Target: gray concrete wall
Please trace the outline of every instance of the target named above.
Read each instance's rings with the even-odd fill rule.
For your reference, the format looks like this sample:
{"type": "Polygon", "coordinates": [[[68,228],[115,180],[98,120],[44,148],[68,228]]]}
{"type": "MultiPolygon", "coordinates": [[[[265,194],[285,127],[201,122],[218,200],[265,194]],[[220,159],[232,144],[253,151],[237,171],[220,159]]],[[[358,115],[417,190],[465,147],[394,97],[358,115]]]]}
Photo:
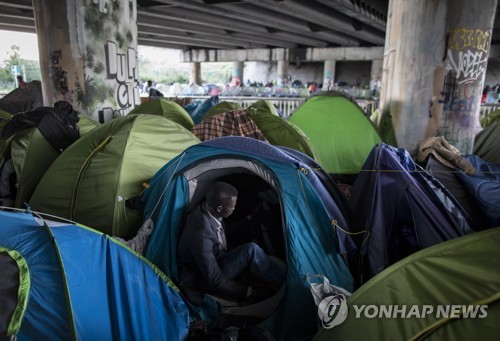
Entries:
{"type": "Polygon", "coordinates": [[[495,61],[490,60],[489,62],[488,60],[486,75],[484,84],[487,85],[493,86],[500,82],[500,61],[495,60],[495,61]]]}
{"type": "Polygon", "coordinates": [[[337,61],[336,65],[336,69],[335,82],[343,81],[348,83],[348,85],[354,86],[359,82],[361,87],[365,87],[369,86],[371,74],[371,61],[337,61]]]}
{"type": "MultiPolygon", "coordinates": [[[[291,62],[288,68],[292,82],[296,80],[300,80],[304,83],[312,82],[323,83],[323,74],[324,62],[301,62],[299,63],[291,62]]],[[[249,80],[252,82],[260,82],[264,83],[277,79],[277,62],[245,62],[244,69],[244,84],[249,80]]],[[[359,77],[367,86],[370,80],[371,62],[341,62],[341,67],[346,69],[342,73],[345,80],[351,85],[355,85],[359,77]]],[[[336,71],[339,72],[338,66],[336,71]]]]}

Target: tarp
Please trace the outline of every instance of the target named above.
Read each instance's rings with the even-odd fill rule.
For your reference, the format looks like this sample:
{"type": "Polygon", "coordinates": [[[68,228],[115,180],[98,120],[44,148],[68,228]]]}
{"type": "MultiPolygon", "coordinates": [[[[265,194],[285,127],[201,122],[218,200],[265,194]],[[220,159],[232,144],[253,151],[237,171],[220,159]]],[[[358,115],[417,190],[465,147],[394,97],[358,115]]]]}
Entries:
{"type": "Polygon", "coordinates": [[[40,81],[35,80],[26,84],[25,86],[17,88],[13,90],[0,99],[0,110],[3,110],[14,115],[23,112],[29,111],[44,105],[43,101],[42,86],[40,81]]]}
{"type": "Polygon", "coordinates": [[[138,114],[146,114],[157,115],[162,116],[175,122],[181,125],[185,128],[189,130],[194,126],[194,122],[188,112],[181,106],[175,102],[162,98],[157,98],[146,101],[130,111],[129,115],[138,114]]]}
{"type": "Polygon", "coordinates": [[[201,141],[205,141],[226,136],[241,136],[248,137],[268,142],[246,110],[241,109],[239,110],[234,110],[218,114],[204,119],[193,127],[192,131],[201,141]]]}
{"type": "Polygon", "coordinates": [[[188,113],[189,113],[193,120],[194,124],[198,124],[203,118],[207,112],[209,110],[214,106],[220,102],[219,96],[211,96],[211,97],[202,102],[198,104],[194,110],[190,111],[186,108],[192,104],[188,104],[190,105],[184,107],[188,113]]]}
{"type": "Polygon", "coordinates": [[[190,147],[158,171],[143,195],[145,219],[152,218],[156,225],[145,255],[174,281],[178,280],[176,257],[177,242],[183,227],[183,221],[189,207],[199,202],[208,185],[216,179],[231,182],[243,195],[239,195],[237,208],[231,217],[245,216],[247,207],[242,201],[248,202],[253,198],[272,207],[271,212],[278,222],[267,228],[270,236],[275,236],[273,247],[282,249],[283,254],[277,253],[287,265],[287,275],[285,295],[276,311],[261,324],[284,339],[309,339],[316,331],[316,308],[306,280],[306,274],[323,273],[333,283],[349,290],[353,289],[352,277],[342,256],[336,247],[337,239],[333,224],[339,216],[331,216],[307,175],[313,172],[309,167],[275,147],[255,139],[240,137],[226,137],[212,140],[190,147]],[[196,186],[188,182],[194,179],[198,180],[196,186]]]}
{"type": "Polygon", "coordinates": [[[107,236],[85,227],[72,223],[43,220],[28,213],[13,213],[1,211],[0,216],[0,273],[2,278],[0,296],[2,307],[0,314],[0,338],[13,335],[19,340],[33,340],[43,338],[54,340],[185,340],[189,329],[189,312],[175,285],[159,270],[141,257],[107,236]]]}
{"type": "Polygon", "coordinates": [[[500,273],[498,269],[498,260],[500,256],[500,227],[490,230],[479,232],[439,244],[418,252],[402,260],[383,271],[356,291],[347,299],[348,309],[347,319],[342,323],[330,329],[323,329],[315,336],[314,341],[346,340],[494,340],[498,338],[498,322],[500,318],[500,273]],[[390,313],[377,317],[383,307],[393,310],[400,310],[397,314],[390,313]],[[462,317],[450,317],[452,306],[462,317]],[[358,318],[354,306],[359,310],[364,307],[358,318]],[[415,309],[413,315],[409,315],[411,309],[415,309]]]}
{"type": "Polygon", "coordinates": [[[360,170],[374,145],[382,142],[381,138],[373,124],[360,107],[351,99],[339,92],[323,92],[309,98],[293,111],[288,120],[303,130],[310,139],[319,158],[321,166],[329,173],[338,174],[357,174],[360,170]]]}
{"type": "Polygon", "coordinates": [[[189,146],[199,143],[199,139],[182,126],[161,116],[151,115],[128,115],[110,121],[92,130],[78,140],[60,155],[43,176],[35,190],[29,203],[33,209],[83,223],[111,235],[127,239],[133,236],[140,226],[141,214],[139,210],[127,206],[125,201],[140,194],[144,186],[163,165],[189,146]]]}
{"type": "Polygon", "coordinates": [[[351,221],[353,231],[358,232],[366,231],[363,238],[358,239],[359,259],[352,263],[361,267],[353,270],[358,280],[363,283],[390,265],[419,250],[472,232],[466,218],[466,214],[441,184],[424,170],[413,162],[407,151],[384,144],[374,147],[352,187],[349,203],[353,214],[351,221]]]}

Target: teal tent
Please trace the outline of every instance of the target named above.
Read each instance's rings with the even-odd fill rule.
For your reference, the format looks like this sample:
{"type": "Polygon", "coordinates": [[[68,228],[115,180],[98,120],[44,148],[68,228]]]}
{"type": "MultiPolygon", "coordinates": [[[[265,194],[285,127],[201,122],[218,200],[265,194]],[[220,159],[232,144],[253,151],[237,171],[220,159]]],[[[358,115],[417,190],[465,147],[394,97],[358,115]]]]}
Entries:
{"type": "Polygon", "coordinates": [[[500,227],[461,237],[432,246],[411,255],[387,268],[358,289],[347,299],[348,311],[347,319],[342,323],[330,329],[323,329],[315,336],[315,341],[343,340],[493,340],[498,339],[500,315],[500,272],[498,271],[500,254],[500,227]],[[451,316],[452,305],[458,305],[457,316],[451,316]],[[396,314],[387,311],[395,306],[400,312],[396,314]],[[411,309],[415,309],[413,315],[408,315],[411,309]],[[404,308],[405,316],[400,313],[404,308]],[[370,309],[363,313],[362,309],[370,309]]]}
{"type": "Polygon", "coordinates": [[[360,170],[373,147],[377,144],[382,142],[380,135],[373,124],[360,107],[350,98],[339,92],[323,92],[309,98],[293,111],[288,120],[303,130],[310,139],[319,158],[320,164],[329,174],[355,176],[360,170]]]}
{"type": "Polygon", "coordinates": [[[151,115],[128,115],[110,121],[94,129],[79,139],[63,152],[50,167],[39,182],[29,202],[32,209],[80,222],[109,234],[127,239],[132,237],[140,226],[141,212],[127,204],[127,200],[140,194],[145,185],[162,166],[189,146],[200,142],[190,131],[175,122],[161,116],[151,115]]]}
{"type": "MultiPolygon", "coordinates": [[[[243,307],[234,302],[231,307],[219,306],[219,313],[227,317],[251,317],[260,322],[260,326],[286,340],[311,338],[316,332],[316,310],[306,277],[309,274],[324,274],[336,285],[353,291],[353,280],[338,246],[339,241],[335,229],[346,218],[331,197],[319,195],[326,191],[309,166],[279,148],[253,138],[231,136],[215,139],[190,147],[159,170],[142,196],[144,204],[144,219],[153,219],[156,227],[151,237],[145,255],[177,284],[178,278],[176,255],[177,242],[183,227],[184,218],[190,208],[198,204],[207,188],[214,181],[226,181],[237,187],[239,194],[236,210],[226,222],[229,243],[241,244],[247,241],[254,241],[262,246],[267,253],[272,254],[286,264],[287,270],[286,284],[276,296],[270,299],[274,305],[265,309],[258,304],[243,307]],[[229,230],[237,225],[239,231],[231,236],[229,230]],[[238,225],[241,220],[250,222],[246,226],[238,225]]],[[[209,312],[209,303],[200,307],[202,312],[209,312]]],[[[208,302],[213,300],[206,296],[208,302]]]]}
{"type": "Polygon", "coordinates": [[[0,211],[0,340],[35,340],[39,339],[56,340],[182,340],[186,338],[189,330],[189,312],[175,285],[160,271],[140,256],[113,239],[92,229],[74,223],[42,219],[41,214],[25,212],[15,213],[0,211]]]}

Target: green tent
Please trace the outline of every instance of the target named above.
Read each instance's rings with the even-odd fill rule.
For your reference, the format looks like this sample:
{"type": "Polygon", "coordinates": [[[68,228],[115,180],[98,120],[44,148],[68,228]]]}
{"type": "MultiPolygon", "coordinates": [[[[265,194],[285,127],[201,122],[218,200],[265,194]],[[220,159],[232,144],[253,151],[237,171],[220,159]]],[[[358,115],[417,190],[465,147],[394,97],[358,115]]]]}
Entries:
{"type": "Polygon", "coordinates": [[[275,116],[279,116],[278,112],[275,106],[268,100],[257,100],[248,107],[247,109],[251,115],[263,113],[264,114],[270,114],[275,116]]]}
{"type": "Polygon", "coordinates": [[[304,132],[294,124],[280,117],[272,103],[266,100],[258,100],[247,108],[246,111],[250,114],[252,119],[262,133],[271,144],[277,146],[285,146],[299,151],[318,161],[319,161],[317,156],[314,152],[312,144],[304,132]]]}
{"type": "Polygon", "coordinates": [[[494,122],[489,125],[484,129],[477,134],[476,134],[474,142],[473,153],[485,161],[500,164],[500,122],[494,122]]]}
{"type": "Polygon", "coordinates": [[[128,115],[110,121],[94,129],[76,141],[59,156],[46,172],[36,188],[29,203],[32,209],[72,220],[95,228],[107,234],[128,239],[134,235],[142,220],[141,211],[128,207],[125,201],[140,194],[144,186],[162,166],[189,146],[199,143],[198,139],[189,131],[175,122],[161,116],[151,115],[128,115]]]}
{"type": "Polygon", "coordinates": [[[487,115],[481,119],[480,118],[480,123],[483,128],[485,128],[489,126],[491,124],[495,122],[500,122],[500,110],[494,110],[487,115]]]}
{"type": "MultiPolygon", "coordinates": [[[[4,126],[9,122],[12,116],[13,115],[9,113],[0,109],[0,131],[2,131],[4,126]]],[[[0,156],[3,156],[5,145],[6,147],[6,141],[2,138],[0,138],[0,156]]]]}
{"type": "Polygon", "coordinates": [[[321,329],[313,340],[419,340],[423,339],[436,340],[497,340],[500,329],[500,273],[499,269],[500,249],[500,228],[495,228],[458,238],[424,249],[396,263],[374,277],[356,291],[347,299],[348,311],[346,320],[330,329],[321,329]],[[451,317],[452,309],[456,309],[464,314],[461,318],[451,317]],[[454,308],[450,306],[458,304],[459,308],[454,308]],[[395,312],[394,305],[400,312],[395,312]]]}
{"type": "Polygon", "coordinates": [[[80,136],[83,136],[96,127],[100,125],[100,123],[86,116],[84,116],[80,115],[78,124],[80,136]]]}
{"type": "Polygon", "coordinates": [[[235,110],[239,110],[243,109],[240,105],[235,102],[223,101],[221,101],[209,109],[205,114],[202,119],[203,120],[219,114],[235,110]]]}
{"type": "Polygon", "coordinates": [[[22,208],[29,200],[38,183],[46,171],[55,160],[59,157],[60,153],[47,141],[38,128],[32,128],[16,133],[11,139],[10,151],[17,181],[17,191],[15,203],[15,207],[22,208]]]}
{"type": "Polygon", "coordinates": [[[320,160],[320,165],[329,173],[341,175],[346,174],[357,174],[375,145],[382,142],[380,135],[373,124],[360,107],[351,99],[339,92],[321,92],[309,98],[293,111],[289,120],[303,130],[305,134],[309,137],[320,160]]]}
{"type": "Polygon", "coordinates": [[[181,106],[175,102],[162,98],[157,98],[146,101],[138,106],[129,113],[129,115],[138,114],[146,114],[157,115],[162,116],[176,122],[181,125],[186,129],[191,130],[194,125],[194,123],[191,117],[187,111],[181,106]]]}
{"type": "MultiPolygon", "coordinates": [[[[16,175],[17,183],[17,191],[15,203],[15,207],[22,208],[26,202],[28,202],[32,194],[45,172],[54,161],[59,157],[60,153],[54,149],[37,128],[31,128],[17,133],[11,138],[10,145],[10,151],[16,175]]],[[[100,124],[88,118],[80,116],[79,126],[80,136],[84,135],[100,124]]]]}

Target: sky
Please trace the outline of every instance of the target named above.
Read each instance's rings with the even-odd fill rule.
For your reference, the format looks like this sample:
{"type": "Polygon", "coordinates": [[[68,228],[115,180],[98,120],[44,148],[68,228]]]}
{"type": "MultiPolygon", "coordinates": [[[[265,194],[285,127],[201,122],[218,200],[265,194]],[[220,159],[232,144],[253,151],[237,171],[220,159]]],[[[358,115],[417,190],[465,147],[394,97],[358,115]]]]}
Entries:
{"type": "MultiPolygon", "coordinates": [[[[21,58],[28,60],[39,60],[38,44],[37,39],[37,35],[33,33],[27,33],[10,31],[0,30],[1,43],[0,44],[0,63],[8,58],[8,54],[11,50],[11,45],[16,45],[20,47],[20,52],[21,58]]],[[[139,54],[147,56],[147,58],[153,61],[163,61],[168,60],[174,63],[180,61],[180,52],[177,50],[154,48],[156,47],[138,46],[139,54]]]]}
{"type": "Polygon", "coordinates": [[[0,46],[0,61],[8,60],[8,54],[11,50],[11,45],[16,45],[20,47],[20,52],[21,58],[28,60],[39,60],[38,47],[37,36],[33,33],[28,33],[9,31],[0,30],[1,41],[0,46]]]}

